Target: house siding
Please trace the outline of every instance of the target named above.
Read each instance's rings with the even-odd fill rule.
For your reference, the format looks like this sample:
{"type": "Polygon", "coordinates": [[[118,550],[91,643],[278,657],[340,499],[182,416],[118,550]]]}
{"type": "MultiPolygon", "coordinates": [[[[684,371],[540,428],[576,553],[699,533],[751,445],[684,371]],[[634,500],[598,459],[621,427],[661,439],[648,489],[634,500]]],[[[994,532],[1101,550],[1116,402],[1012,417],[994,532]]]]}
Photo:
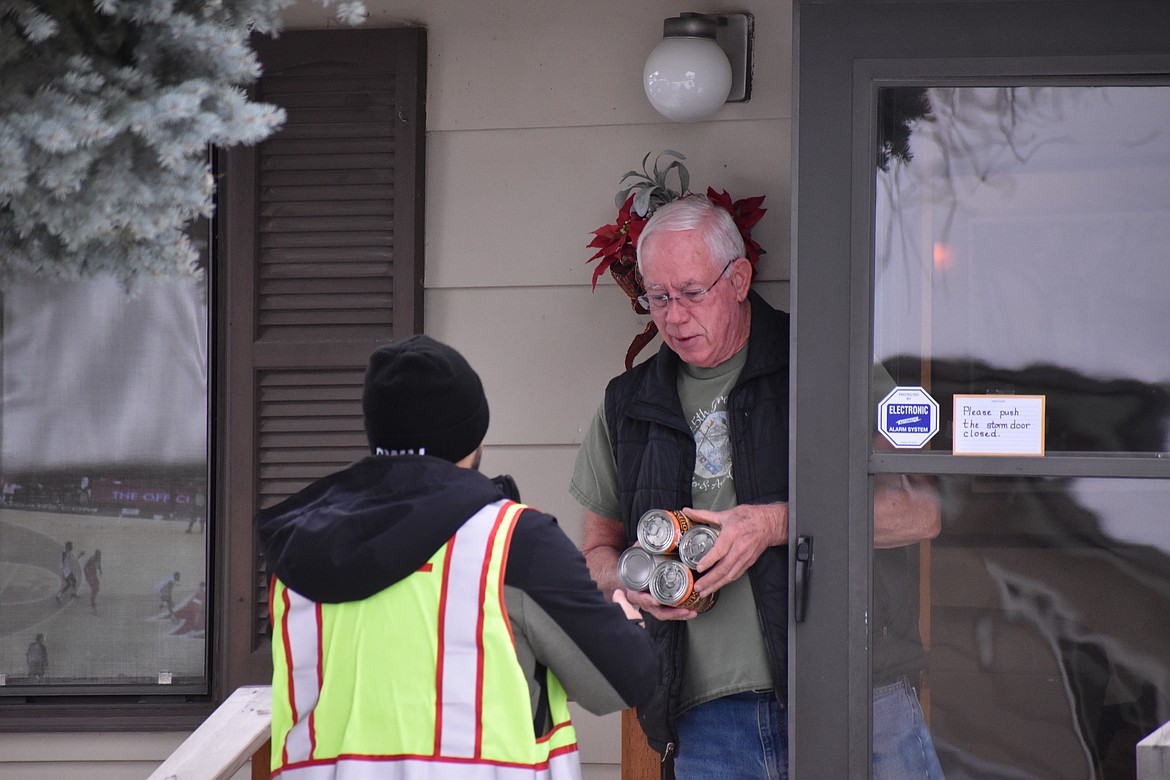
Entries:
{"type": "MultiPolygon", "coordinates": [[[[608,276],[591,290],[590,232],[615,218],[614,196],[623,172],[640,166],[644,154],[673,148],[686,155],[693,189],[726,189],[734,199],[763,194],[768,212],[752,234],[766,250],[759,267],[758,287],[771,302],[787,310],[790,263],[791,3],[786,1],[745,8],[740,3],[702,2],[684,9],[666,0],[632,3],[625,0],[549,3],[538,0],[366,0],[370,26],[426,26],[428,35],[424,331],[459,348],[481,373],[493,412],[482,469],[488,473],[511,473],[526,501],[556,515],[572,538],[580,539],[580,510],[567,491],[576,448],[611,376],[619,372],[628,343],[645,326],[608,276]],[[652,110],[638,79],[646,57],[661,34],[662,20],[683,10],[710,13],[748,10],[755,15],[754,84],[750,102],[725,106],[714,120],[690,124],[669,123],[652,110]]],[[[145,778],[188,734],[94,733],[0,735],[0,780],[145,778]]],[[[587,778],[616,778],[619,759],[619,716],[576,715],[587,778]]],[[[321,29],[338,25],[318,0],[303,0],[284,14],[286,29],[321,29]]]]}

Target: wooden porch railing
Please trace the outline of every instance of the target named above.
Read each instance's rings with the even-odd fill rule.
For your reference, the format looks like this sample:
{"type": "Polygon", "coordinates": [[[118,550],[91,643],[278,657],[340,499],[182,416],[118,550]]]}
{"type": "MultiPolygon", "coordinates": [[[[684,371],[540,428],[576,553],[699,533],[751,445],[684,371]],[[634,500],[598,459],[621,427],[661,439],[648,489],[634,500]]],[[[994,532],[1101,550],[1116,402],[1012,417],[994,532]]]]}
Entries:
{"type": "MultiPolygon", "coordinates": [[[[251,780],[268,780],[270,772],[271,686],[240,687],[226,700],[149,776],[148,780],[230,780],[246,763],[251,762],[251,780]]],[[[622,735],[621,780],[649,780],[660,777],[659,756],[647,745],[632,709],[622,713],[622,735]]]]}
{"type": "Polygon", "coordinates": [[[226,700],[149,776],[148,780],[229,780],[250,760],[252,780],[268,780],[270,774],[271,686],[240,687],[226,700]]]}

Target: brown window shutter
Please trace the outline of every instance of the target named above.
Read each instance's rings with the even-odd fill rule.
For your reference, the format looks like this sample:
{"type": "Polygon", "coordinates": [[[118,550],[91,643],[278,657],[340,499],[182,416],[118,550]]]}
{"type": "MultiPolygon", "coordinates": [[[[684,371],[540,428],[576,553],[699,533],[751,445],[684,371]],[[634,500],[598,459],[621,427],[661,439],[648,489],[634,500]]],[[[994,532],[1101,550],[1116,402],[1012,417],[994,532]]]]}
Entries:
{"type": "Polygon", "coordinates": [[[365,362],[376,345],[421,331],[422,317],[425,30],[418,28],[283,32],[279,37],[253,40],[264,71],[255,88],[255,99],[285,108],[288,121],[276,135],[254,148],[234,148],[224,155],[218,208],[220,245],[218,320],[221,350],[220,476],[228,609],[221,620],[227,634],[220,689],[226,693],[241,684],[266,682],[271,672],[267,612],[268,579],[254,541],[253,514],[366,454],[360,402],[365,362]]]}

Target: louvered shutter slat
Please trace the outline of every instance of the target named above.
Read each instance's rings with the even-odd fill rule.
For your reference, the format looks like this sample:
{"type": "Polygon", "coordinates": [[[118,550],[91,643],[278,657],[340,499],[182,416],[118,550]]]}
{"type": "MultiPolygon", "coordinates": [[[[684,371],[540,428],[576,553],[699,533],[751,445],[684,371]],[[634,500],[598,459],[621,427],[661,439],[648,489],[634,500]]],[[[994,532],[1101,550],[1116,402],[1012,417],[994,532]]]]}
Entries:
{"type": "MultiPolygon", "coordinates": [[[[227,477],[232,526],[368,453],[359,406],[365,362],[374,346],[420,330],[422,293],[422,177],[424,130],[425,30],[381,29],[283,32],[279,38],[254,40],[263,73],[256,87],[256,99],[284,107],[287,123],[272,139],[235,156],[237,179],[249,183],[230,199],[234,229],[252,231],[234,244],[247,248],[243,256],[230,256],[232,287],[249,291],[248,306],[233,304],[233,354],[246,355],[230,373],[230,428],[246,418],[251,428],[246,447],[236,448],[227,477]]],[[[268,582],[262,559],[254,554],[250,572],[256,608],[252,618],[254,659],[266,658],[268,582]]],[[[232,529],[233,548],[252,549],[240,534],[248,529],[232,529]]],[[[233,430],[228,439],[245,439],[233,430]]]]}

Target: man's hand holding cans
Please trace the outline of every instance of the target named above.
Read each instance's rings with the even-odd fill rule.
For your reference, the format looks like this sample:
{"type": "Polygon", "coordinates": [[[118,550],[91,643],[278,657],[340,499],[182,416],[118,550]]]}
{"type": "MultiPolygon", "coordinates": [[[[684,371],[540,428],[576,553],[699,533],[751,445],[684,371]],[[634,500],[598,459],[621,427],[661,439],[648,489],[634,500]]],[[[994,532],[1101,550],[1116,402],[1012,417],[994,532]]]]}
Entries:
{"type": "Polygon", "coordinates": [[[712,595],[724,586],[737,579],[755,562],[767,547],[786,544],[788,540],[788,505],[784,503],[754,505],[743,504],[722,512],[716,512],[687,508],[684,512],[690,521],[716,527],[719,531],[717,540],[698,565],[700,575],[695,588],[702,595],[712,595]]]}

